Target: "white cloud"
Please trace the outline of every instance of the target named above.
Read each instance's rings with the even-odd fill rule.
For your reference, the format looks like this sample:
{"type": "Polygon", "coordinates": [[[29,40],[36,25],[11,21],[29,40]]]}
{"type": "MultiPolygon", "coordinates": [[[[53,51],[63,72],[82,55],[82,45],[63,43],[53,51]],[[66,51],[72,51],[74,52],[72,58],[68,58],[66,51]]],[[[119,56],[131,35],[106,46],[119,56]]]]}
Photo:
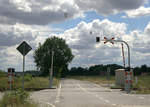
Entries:
{"type": "Polygon", "coordinates": [[[7,24],[16,24],[16,23],[40,25],[46,25],[50,23],[56,22],[63,21],[70,18],[82,17],[84,16],[83,13],[88,11],[93,10],[100,14],[101,15],[106,15],[113,14],[130,10],[136,9],[143,5],[147,0],[0,0],[0,23],[7,24]]]}
{"type": "MultiPolygon", "coordinates": [[[[77,25],[76,27],[65,31],[64,34],[54,34],[65,39],[66,41],[73,50],[73,55],[74,53],[76,57],[72,63],[72,65],[76,65],[87,66],[92,64],[105,63],[109,63],[110,60],[116,60],[117,56],[119,53],[117,54],[118,49],[116,48],[111,49],[111,45],[106,45],[108,46],[103,45],[103,42],[97,49],[96,45],[97,46],[95,42],[95,37],[98,36],[104,37],[105,36],[109,37],[112,35],[116,35],[116,39],[120,36],[117,34],[124,35],[126,29],[126,25],[123,23],[115,23],[106,19],[101,21],[99,20],[94,20],[93,22],[89,23],[82,22],[77,25]],[[108,57],[115,57],[111,59],[109,60],[108,61],[108,57]],[[105,50],[106,51],[101,51],[101,50],[105,50]],[[92,30],[92,34],[90,33],[92,30]]],[[[32,54],[36,47],[38,46],[39,42],[43,43],[47,37],[53,36],[46,33],[50,33],[48,32],[35,32],[38,31],[43,31],[47,30],[51,31],[51,29],[46,27],[36,26],[32,26],[21,24],[17,24],[15,25],[5,25],[5,27],[1,26],[1,30],[0,32],[4,35],[2,36],[1,34],[1,38],[8,39],[6,43],[4,44],[2,40],[1,42],[1,46],[6,47],[6,50],[4,47],[1,51],[0,55],[1,57],[5,57],[4,59],[0,61],[1,62],[5,61],[5,64],[1,63],[1,66],[6,65],[10,65],[20,67],[22,60],[21,62],[22,57],[18,51],[17,53],[16,47],[24,40],[25,40],[30,44],[33,49],[28,56],[29,62],[32,62],[31,66],[32,64],[33,66],[33,59],[32,54]],[[15,61],[19,63],[15,63],[12,61],[15,61]],[[43,36],[46,34],[48,36],[43,36]],[[18,60],[16,59],[14,58],[18,58],[18,60]],[[13,36],[10,35],[14,34],[13,35],[13,36]]]]}
{"type": "Polygon", "coordinates": [[[134,18],[144,16],[149,16],[150,14],[150,8],[148,7],[140,6],[142,7],[137,8],[139,9],[131,10],[126,12],[127,16],[126,17],[130,18],[134,18]]]}
{"type": "Polygon", "coordinates": [[[29,26],[31,25],[20,24],[18,23],[14,25],[6,25],[0,24],[0,46],[12,46],[18,44],[24,40],[32,43],[33,42],[37,39],[40,38],[44,38],[44,37],[57,32],[63,32],[63,30],[59,29],[55,28],[57,29],[52,29],[51,27],[45,26],[39,26],[35,25],[29,26]]]}
{"type": "MultiPolygon", "coordinates": [[[[127,32],[127,25],[124,23],[119,23],[113,22],[107,19],[103,19],[105,20],[93,20],[93,21],[89,23],[83,22],[80,23],[75,27],[65,31],[63,34],[54,34],[58,36],[65,39],[67,43],[72,49],[72,51],[75,56],[74,60],[71,64],[71,66],[84,66],[86,67],[95,64],[101,64],[116,63],[121,65],[122,63],[121,51],[121,47],[120,43],[116,43],[113,45],[110,43],[105,44],[105,46],[103,42],[97,44],[95,40],[95,36],[99,36],[103,39],[104,36],[108,38],[114,37],[118,40],[119,39],[124,40],[129,43],[131,51],[131,66],[135,65],[141,64],[139,65],[146,64],[150,65],[150,64],[147,60],[150,56],[149,52],[150,54],[149,46],[150,42],[149,35],[150,23],[146,26],[144,31],[135,30],[128,33],[127,32]]],[[[43,43],[47,37],[49,37],[53,35],[45,34],[48,36],[44,36],[43,32],[36,32],[37,37],[32,35],[36,34],[33,32],[40,29],[43,30],[50,30],[52,29],[46,27],[32,26],[23,25],[18,24],[13,27],[4,27],[2,31],[11,32],[12,32],[12,28],[14,29],[13,32],[17,32],[14,36],[14,37],[23,39],[18,35],[21,34],[28,40],[28,36],[24,36],[29,34],[33,38],[32,41],[28,41],[29,44],[34,48],[27,56],[27,63],[31,65],[34,65],[32,55],[35,48],[38,46],[39,42],[43,43]],[[24,27],[18,27],[20,26],[26,26],[24,27]],[[26,29],[21,29],[21,28],[25,28],[26,29]]],[[[1,55],[2,59],[0,60],[1,64],[1,67],[8,64],[14,66],[18,64],[20,67],[22,57],[19,52],[16,51],[16,48],[19,44],[19,42],[15,42],[14,45],[5,45],[6,49],[1,47],[0,57],[1,55]],[[10,62],[15,61],[19,63],[10,62]]],[[[127,60],[127,50],[126,46],[124,46],[125,50],[125,56],[127,60]]],[[[10,33],[6,33],[7,35],[12,33],[10,33]]],[[[31,40],[30,37],[29,40],[31,40]]]]}
{"type": "Polygon", "coordinates": [[[59,0],[1,0],[0,3],[0,20],[1,24],[4,20],[6,24],[12,24],[19,23],[30,24],[41,25],[45,25],[52,22],[63,21],[67,19],[67,18],[71,18],[82,15],[82,11],[79,11],[79,7],[75,4],[74,4],[73,0],[63,0],[65,1],[59,0]]]}
{"type": "Polygon", "coordinates": [[[117,45],[116,44],[113,48],[111,44],[104,45],[104,43],[96,44],[96,36],[100,36],[102,40],[104,37],[105,36],[109,38],[114,37],[117,39],[121,39],[124,34],[125,36],[126,28],[126,24],[122,23],[118,23],[112,22],[106,19],[101,21],[99,20],[95,20],[89,23],[82,22],[77,25],[76,27],[65,31],[63,35],[60,36],[66,40],[66,41],[72,49],[75,56],[75,58],[72,63],[72,67],[73,65],[84,66],[88,66],[94,64],[100,64],[105,63],[103,64],[114,62],[114,63],[118,63],[119,62],[121,58],[120,54],[120,50],[117,45]]]}
{"type": "MultiPolygon", "coordinates": [[[[86,67],[95,64],[101,64],[116,63],[121,65],[122,63],[121,43],[116,43],[113,45],[110,43],[105,44],[105,46],[103,42],[97,44],[94,37],[99,36],[103,39],[104,36],[108,38],[114,37],[117,40],[123,40],[127,42],[129,44],[131,53],[131,65],[137,66],[138,64],[143,65],[141,64],[146,64],[150,65],[150,63],[148,62],[146,57],[150,57],[150,51],[149,47],[150,43],[149,35],[150,23],[146,26],[144,31],[135,30],[128,33],[127,32],[127,25],[124,23],[118,23],[112,22],[106,19],[104,20],[95,20],[89,23],[82,22],[77,25],[76,27],[65,31],[63,35],[61,35],[67,42],[72,49],[75,56],[75,58],[72,63],[71,66],[84,66],[86,67]],[[92,30],[92,35],[91,33],[92,30]]],[[[126,65],[127,63],[127,56],[128,58],[127,51],[127,47],[124,45],[126,61],[126,65]]]]}
{"type": "Polygon", "coordinates": [[[98,13],[102,15],[114,14],[117,13],[129,10],[135,9],[139,7],[144,4],[147,0],[75,0],[76,4],[77,3],[79,7],[85,11],[90,10],[94,10],[98,13]]]}
{"type": "Polygon", "coordinates": [[[145,57],[149,57],[149,46],[150,22],[146,27],[144,31],[140,31],[136,30],[126,34],[127,26],[125,23],[120,23],[112,22],[108,19],[102,20],[93,20],[91,23],[81,22],[74,28],[66,30],[63,34],[57,34],[54,32],[64,32],[60,29],[53,29],[47,26],[42,26],[55,22],[63,21],[70,18],[82,17],[84,12],[90,11],[92,10],[96,12],[101,15],[106,15],[113,14],[121,12],[127,12],[128,17],[135,17],[143,15],[149,15],[149,8],[141,7],[148,0],[93,0],[95,1],[89,0],[0,0],[0,50],[1,48],[0,55],[1,59],[0,60],[0,68],[8,65],[11,66],[21,67],[21,62],[22,56],[16,51],[16,47],[24,40],[25,40],[30,44],[33,49],[28,55],[27,58],[28,64],[34,65],[33,60],[32,54],[35,49],[39,44],[44,42],[46,38],[54,35],[60,37],[64,38],[71,48],[76,57],[75,58],[72,63],[72,65],[81,66],[87,66],[95,64],[99,64],[116,63],[121,64],[122,59],[120,49],[120,44],[116,44],[114,45],[110,44],[104,45],[102,41],[100,44],[96,44],[95,39],[96,36],[100,36],[102,40],[104,36],[109,37],[107,38],[115,37],[115,39],[122,39],[126,41],[130,44],[131,48],[131,53],[133,52],[132,56],[135,60],[133,62],[139,61],[137,63],[147,62],[145,57]],[[141,58],[137,56],[142,55],[141,58]]]}
{"type": "Polygon", "coordinates": [[[144,31],[144,33],[147,33],[145,34],[150,35],[150,22],[149,22],[146,27],[144,31]]]}
{"type": "Polygon", "coordinates": [[[33,30],[30,26],[19,24],[15,24],[17,25],[0,25],[0,46],[11,46],[15,45],[19,43],[23,40],[32,41],[36,38],[36,34],[31,30],[33,30]]]}

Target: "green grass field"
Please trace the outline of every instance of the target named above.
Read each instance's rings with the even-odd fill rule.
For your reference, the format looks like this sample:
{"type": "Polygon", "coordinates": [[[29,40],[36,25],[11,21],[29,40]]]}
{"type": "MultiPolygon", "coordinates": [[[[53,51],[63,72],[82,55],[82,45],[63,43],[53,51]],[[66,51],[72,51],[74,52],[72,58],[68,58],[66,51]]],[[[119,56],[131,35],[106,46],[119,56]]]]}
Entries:
{"type": "Polygon", "coordinates": [[[137,93],[141,94],[139,93],[148,94],[146,93],[150,94],[150,76],[138,76],[138,84],[134,84],[136,83],[134,81],[133,87],[136,88],[137,88],[136,94],[137,93]]]}
{"type": "MultiPolygon", "coordinates": [[[[108,82],[107,77],[105,76],[72,76],[67,78],[70,78],[79,80],[88,81],[98,84],[107,84],[108,82]]],[[[115,77],[114,76],[110,76],[109,82],[110,84],[114,84],[115,82],[115,77]]]]}
{"type": "MultiPolygon", "coordinates": [[[[48,88],[49,86],[49,78],[47,77],[33,77],[29,75],[25,75],[24,80],[25,80],[24,84],[24,88],[26,89],[33,88],[34,91],[34,87],[36,89],[40,88],[38,89],[43,88],[48,88]]],[[[2,77],[1,75],[0,80],[0,91],[4,91],[9,90],[8,77],[4,76],[2,77]]],[[[13,90],[14,89],[22,88],[22,77],[14,77],[14,82],[12,88],[13,86],[13,90]]],[[[56,86],[59,84],[59,80],[55,78],[53,80],[53,85],[56,86]]]]}

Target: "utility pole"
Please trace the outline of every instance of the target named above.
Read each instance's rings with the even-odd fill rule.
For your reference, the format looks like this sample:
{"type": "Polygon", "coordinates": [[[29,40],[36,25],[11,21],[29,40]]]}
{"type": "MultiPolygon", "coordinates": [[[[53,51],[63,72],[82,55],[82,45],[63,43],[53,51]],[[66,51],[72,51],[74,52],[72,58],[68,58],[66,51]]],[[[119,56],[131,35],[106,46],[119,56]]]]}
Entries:
{"type": "Polygon", "coordinates": [[[49,74],[50,75],[49,88],[52,88],[53,78],[53,63],[54,51],[52,51],[51,62],[51,66],[49,74]]]}

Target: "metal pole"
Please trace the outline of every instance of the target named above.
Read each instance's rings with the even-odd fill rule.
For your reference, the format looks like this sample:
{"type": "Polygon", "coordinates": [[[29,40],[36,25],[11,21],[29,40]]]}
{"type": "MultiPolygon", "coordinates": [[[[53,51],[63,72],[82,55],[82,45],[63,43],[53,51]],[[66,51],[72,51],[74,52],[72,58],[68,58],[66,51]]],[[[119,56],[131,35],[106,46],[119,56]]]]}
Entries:
{"type": "Polygon", "coordinates": [[[126,44],[128,49],[128,62],[129,72],[130,70],[130,49],[128,43],[124,41],[121,41],[126,44]]]}
{"type": "MultiPolygon", "coordinates": [[[[128,43],[122,40],[112,40],[109,42],[121,42],[125,43],[128,49],[128,72],[127,70],[128,74],[131,70],[130,69],[130,49],[128,43]]],[[[130,93],[130,88],[131,88],[130,84],[131,86],[130,81],[127,85],[125,82],[125,89],[127,93],[130,93]]]]}
{"type": "MultiPolygon", "coordinates": [[[[114,39],[109,40],[106,39],[102,41],[106,41],[103,43],[108,42],[112,42],[110,43],[117,42],[122,42],[126,44],[128,49],[128,66],[129,68],[127,73],[131,71],[130,68],[130,49],[128,43],[122,40],[112,40],[114,39]]],[[[130,91],[130,84],[131,86],[130,81],[127,85],[127,88],[125,85],[125,88],[128,94],[130,91]]]]}
{"type": "MultiPolygon", "coordinates": [[[[130,69],[130,49],[128,43],[124,41],[121,41],[126,44],[128,49],[128,67],[129,67],[128,71],[125,72],[128,72],[129,75],[130,69]]],[[[131,85],[129,81],[127,85],[125,82],[126,86],[125,84],[125,89],[127,93],[130,93],[131,89],[131,85]]]]}
{"type": "Polygon", "coordinates": [[[130,70],[130,49],[128,43],[122,40],[111,40],[114,42],[121,42],[125,43],[128,49],[128,62],[129,72],[130,70]]]}
{"type": "Polygon", "coordinates": [[[49,88],[52,88],[53,78],[53,61],[54,51],[52,51],[51,66],[50,75],[50,79],[49,88]]]}
{"type": "Polygon", "coordinates": [[[25,62],[25,56],[23,54],[23,68],[22,81],[22,88],[24,91],[24,74],[25,62]]]}
{"type": "Polygon", "coordinates": [[[124,47],[122,42],[121,44],[122,48],[122,52],[123,62],[124,70],[125,68],[125,60],[124,51],[124,47]]]}
{"type": "Polygon", "coordinates": [[[130,49],[128,43],[122,40],[112,40],[114,39],[107,41],[106,40],[102,40],[102,41],[109,42],[122,42],[126,44],[128,49],[128,62],[129,72],[130,70],[130,49]]]}

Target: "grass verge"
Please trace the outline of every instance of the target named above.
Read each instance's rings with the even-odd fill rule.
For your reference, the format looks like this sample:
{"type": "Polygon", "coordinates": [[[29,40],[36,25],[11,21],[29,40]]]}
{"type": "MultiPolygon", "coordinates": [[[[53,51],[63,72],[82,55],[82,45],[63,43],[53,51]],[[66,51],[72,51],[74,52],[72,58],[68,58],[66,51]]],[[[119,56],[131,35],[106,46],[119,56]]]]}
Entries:
{"type": "Polygon", "coordinates": [[[150,94],[150,76],[138,76],[137,79],[138,77],[138,81],[137,85],[134,81],[133,85],[133,88],[136,88],[135,93],[140,94],[150,94]]]}
{"type": "Polygon", "coordinates": [[[37,107],[39,106],[35,103],[30,100],[32,99],[29,99],[29,93],[25,91],[20,90],[16,90],[14,91],[9,91],[5,92],[3,97],[0,101],[0,107],[37,107]]]}
{"type": "MultiPolygon", "coordinates": [[[[34,89],[38,90],[36,89],[48,88],[49,86],[49,77],[33,77],[30,75],[25,75],[24,80],[24,88],[26,89],[30,89],[33,90],[31,89],[35,90],[34,89]]],[[[1,77],[0,80],[0,91],[4,91],[9,90],[8,77],[1,77]]],[[[14,82],[12,87],[14,88],[12,89],[17,89],[22,88],[22,77],[14,77],[14,82]]],[[[58,86],[59,82],[59,79],[54,78],[53,81],[53,86],[58,86]]]]}

